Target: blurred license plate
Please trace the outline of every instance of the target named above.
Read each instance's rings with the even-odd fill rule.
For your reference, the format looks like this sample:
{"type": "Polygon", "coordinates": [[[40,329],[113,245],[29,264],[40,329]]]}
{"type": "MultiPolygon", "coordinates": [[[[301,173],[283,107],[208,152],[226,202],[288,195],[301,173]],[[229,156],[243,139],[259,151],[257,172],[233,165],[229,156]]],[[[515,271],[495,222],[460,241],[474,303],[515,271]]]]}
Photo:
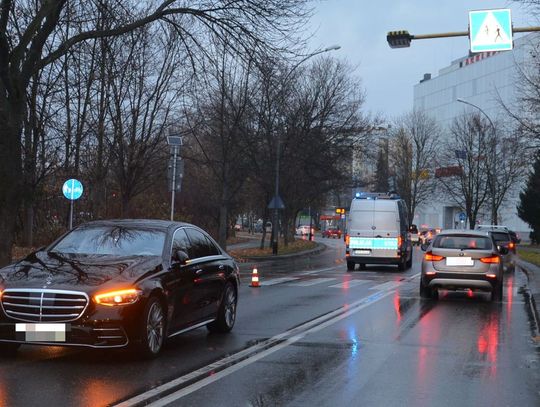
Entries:
{"type": "Polygon", "coordinates": [[[29,342],[66,342],[66,324],[52,323],[17,323],[15,328],[17,339],[23,340],[29,342]]]}
{"type": "Polygon", "coordinates": [[[370,255],[371,253],[371,251],[369,250],[362,250],[356,249],[355,251],[354,249],[354,254],[357,255],[370,255]]]}
{"type": "Polygon", "coordinates": [[[447,257],[446,260],[446,265],[449,266],[473,266],[474,262],[472,258],[470,257],[447,257]]]}

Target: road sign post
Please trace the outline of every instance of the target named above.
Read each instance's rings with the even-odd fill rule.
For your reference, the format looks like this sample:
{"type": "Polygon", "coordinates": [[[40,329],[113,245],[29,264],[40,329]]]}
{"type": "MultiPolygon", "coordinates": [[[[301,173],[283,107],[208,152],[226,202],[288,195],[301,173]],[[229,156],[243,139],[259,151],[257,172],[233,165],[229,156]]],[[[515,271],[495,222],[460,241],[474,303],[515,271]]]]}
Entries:
{"type": "Polygon", "coordinates": [[[79,180],[75,179],[69,179],[63,184],[62,191],[66,199],[70,200],[70,207],[69,226],[70,231],[73,226],[74,201],[78,199],[82,196],[83,190],[83,185],[79,180]]]}

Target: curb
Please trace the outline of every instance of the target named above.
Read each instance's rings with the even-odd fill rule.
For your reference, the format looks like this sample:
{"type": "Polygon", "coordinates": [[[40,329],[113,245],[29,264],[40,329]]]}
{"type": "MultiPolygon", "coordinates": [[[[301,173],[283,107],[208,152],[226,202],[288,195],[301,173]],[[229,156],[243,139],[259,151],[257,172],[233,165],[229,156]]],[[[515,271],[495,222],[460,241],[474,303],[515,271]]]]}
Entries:
{"type": "Polygon", "coordinates": [[[317,247],[313,248],[313,249],[301,251],[299,252],[280,255],[261,256],[249,257],[244,257],[240,259],[236,259],[234,260],[240,263],[245,263],[255,261],[260,261],[279,260],[286,259],[308,255],[317,254],[325,250],[326,250],[327,246],[322,243],[317,243],[317,247]]]}
{"type": "Polygon", "coordinates": [[[534,321],[535,326],[532,327],[533,333],[533,340],[538,344],[540,344],[540,314],[538,310],[538,306],[536,300],[532,291],[531,285],[532,281],[536,280],[540,276],[535,276],[535,273],[531,270],[534,268],[538,268],[538,266],[532,264],[518,258],[517,264],[527,277],[528,283],[528,293],[526,293],[526,297],[528,294],[530,311],[534,321]]]}

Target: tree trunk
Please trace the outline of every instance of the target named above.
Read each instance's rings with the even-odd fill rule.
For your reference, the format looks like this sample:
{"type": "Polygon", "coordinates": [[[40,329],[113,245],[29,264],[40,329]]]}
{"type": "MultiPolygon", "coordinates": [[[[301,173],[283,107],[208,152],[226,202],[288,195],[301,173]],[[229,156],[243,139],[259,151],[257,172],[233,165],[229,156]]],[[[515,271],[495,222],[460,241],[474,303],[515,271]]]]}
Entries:
{"type": "Polygon", "coordinates": [[[33,203],[27,200],[25,204],[24,213],[23,240],[23,245],[26,247],[32,247],[34,243],[33,240],[33,236],[34,214],[34,210],[33,203]]]}
{"type": "Polygon", "coordinates": [[[22,160],[20,136],[23,126],[23,120],[25,111],[24,96],[24,92],[20,92],[21,99],[18,103],[14,103],[5,99],[0,101],[0,126],[2,133],[0,140],[0,234],[2,237],[0,240],[0,266],[3,266],[11,262],[11,252],[15,236],[16,221],[21,201],[22,165],[22,160]]]}

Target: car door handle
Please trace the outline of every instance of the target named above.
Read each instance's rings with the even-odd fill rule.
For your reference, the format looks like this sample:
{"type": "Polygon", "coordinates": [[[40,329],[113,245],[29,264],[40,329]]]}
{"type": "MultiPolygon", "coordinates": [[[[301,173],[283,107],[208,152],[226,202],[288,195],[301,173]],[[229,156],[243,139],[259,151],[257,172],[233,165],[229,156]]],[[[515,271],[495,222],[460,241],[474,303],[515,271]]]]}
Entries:
{"type": "Polygon", "coordinates": [[[218,268],[220,269],[218,270],[224,270],[225,266],[222,264],[220,264],[218,268]]]}
{"type": "Polygon", "coordinates": [[[203,270],[201,269],[199,269],[194,272],[196,273],[194,274],[199,275],[203,273],[203,270]]]}

